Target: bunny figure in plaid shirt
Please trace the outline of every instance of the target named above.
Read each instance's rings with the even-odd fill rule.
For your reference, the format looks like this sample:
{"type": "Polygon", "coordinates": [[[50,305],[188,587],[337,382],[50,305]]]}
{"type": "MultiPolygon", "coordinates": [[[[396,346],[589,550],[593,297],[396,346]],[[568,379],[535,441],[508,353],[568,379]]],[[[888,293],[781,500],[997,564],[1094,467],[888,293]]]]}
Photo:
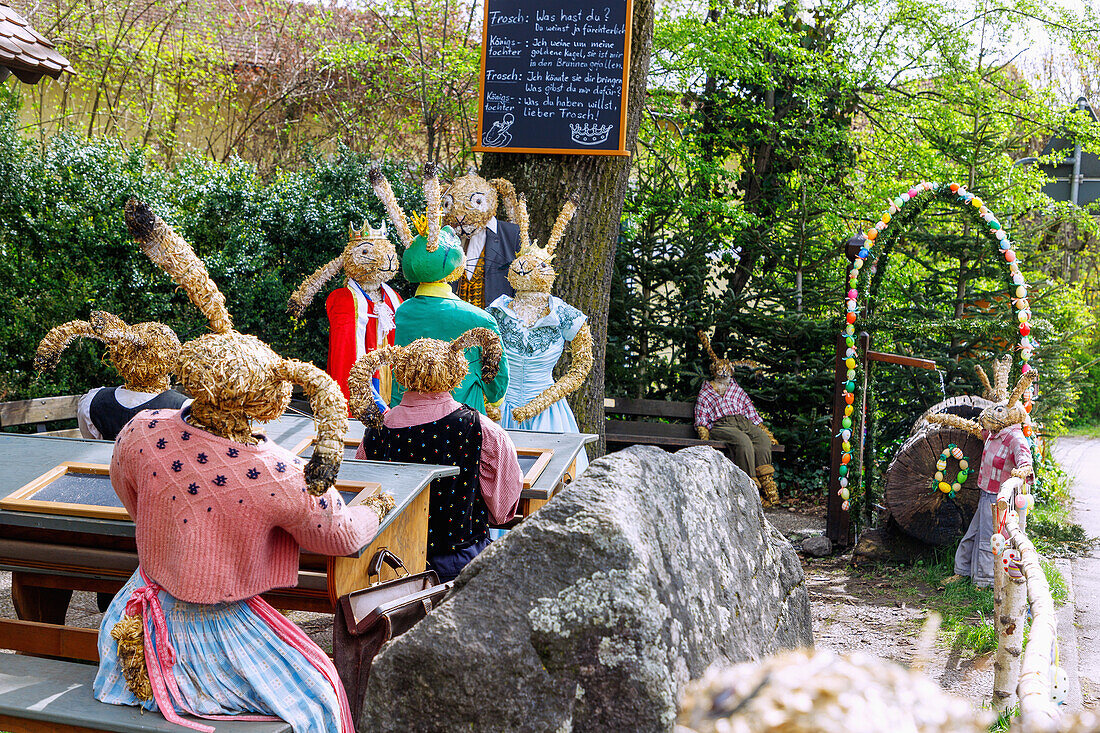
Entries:
{"type": "MultiPolygon", "coordinates": [[[[765,492],[764,506],[768,506],[779,501],[778,488],[775,481],[770,447],[777,442],[765,425],[749,397],[733,378],[734,362],[716,357],[705,331],[699,331],[698,336],[711,360],[711,380],[704,381],[697,398],[694,419],[699,439],[725,441],[735,464],[756,482],[765,492]]],[[[756,365],[750,362],[736,362],[740,364],[756,365]]]]}
{"type": "Polygon", "coordinates": [[[1038,374],[1033,370],[1027,371],[1018,381],[1010,395],[1007,388],[1012,357],[1006,355],[995,365],[996,386],[991,389],[984,371],[978,366],[979,377],[986,386],[986,397],[995,403],[984,409],[976,422],[953,414],[939,413],[926,416],[927,421],[967,431],[985,441],[978,476],[980,499],[968,529],[960,543],[955,556],[955,575],[944,583],[949,583],[968,576],[976,587],[991,587],[993,582],[994,558],[990,538],[998,531],[993,522],[993,507],[1003,482],[1014,476],[1030,482],[1033,478],[1031,449],[1027,439],[1030,428],[1030,415],[1020,400],[1038,374]]]}

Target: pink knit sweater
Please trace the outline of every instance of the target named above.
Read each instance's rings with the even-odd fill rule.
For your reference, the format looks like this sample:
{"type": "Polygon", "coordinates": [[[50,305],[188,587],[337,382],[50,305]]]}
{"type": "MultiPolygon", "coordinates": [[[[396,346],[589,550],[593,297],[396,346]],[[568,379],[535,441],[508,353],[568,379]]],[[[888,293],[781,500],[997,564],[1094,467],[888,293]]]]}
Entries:
{"type": "Polygon", "coordinates": [[[296,585],[300,547],[319,554],[347,555],[365,546],[378,530],[379,518],[370,507],[347,507],[335,488],[318,498],[307,494],[303,475],[304,461],[266,439],[254,446],[237,443],[187,424],[178,410],[140,411],[117,438],[110,470],[111,483],[136,524],[138,558],[144,571],[174,597],[188,602],[209,604],[245,599],[274,588],[296,585]]]}

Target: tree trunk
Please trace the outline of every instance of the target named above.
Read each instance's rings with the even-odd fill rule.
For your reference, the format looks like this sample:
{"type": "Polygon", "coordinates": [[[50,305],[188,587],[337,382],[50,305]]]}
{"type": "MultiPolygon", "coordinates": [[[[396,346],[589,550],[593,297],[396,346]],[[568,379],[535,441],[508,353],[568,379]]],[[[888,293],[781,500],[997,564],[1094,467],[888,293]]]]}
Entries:
{"type": "MultiPolygon", "coordinates": [[[[939,426],[930,426],[907,439],[899,450],[884,475],[884,503],[897,523],[907,534],[928,544],[940,546],[949,545],[963,536],[978,505],[977,473],[983,448],[981,440],[961,430],[939,426]],[[933,489],[932,484],[941,452],[953,443],[962,449],[973,471],[962,485],[960,492],[953,498],[933,489]]],[[[957,460],[950,458],[946,474],[953,479],[958,470],[957,460]]]]}
{"type": "MultiPolygon", "coordinates": [[[[602,454],[604,450],[603,438],[604,361],[606,350],[608,308],[614,258],[620,231],[620,219],[629,175],[630,157],[611,156],[503,153],[485,153],[478,173],[487,179],[502,177],[511,181],[518,192],[526,194],[531,223],[531,238],[546,243],[551,228],[562,206],[572,193],[579,193],[580,201],[575,217],[556,251],[554,264],[558,274],[554,293],[587,315],[594,341],[593,349],[594,365],[584,385],[569,399],[582,431],[600,434],[595,452],[602,454]]],[[[634,0],[631,37],[630,68],[626,122],[626,147],[633,152],[645,104],[646,86],[652,41],[655,0],[634,0]]]]}

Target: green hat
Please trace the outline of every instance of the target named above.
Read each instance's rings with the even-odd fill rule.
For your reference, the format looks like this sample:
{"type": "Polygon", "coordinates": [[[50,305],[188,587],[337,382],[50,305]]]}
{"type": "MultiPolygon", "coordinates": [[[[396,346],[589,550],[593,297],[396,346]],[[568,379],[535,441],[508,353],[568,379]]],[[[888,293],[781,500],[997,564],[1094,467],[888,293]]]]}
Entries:
{"type": "Polygon", "coordinates": [[[438,248],[429,252],[427,246],[428,238],[425,234],[416,237],[402,255],[402,273],[410,283],[429,283],[442,281],[465,263],[465,255],[458,237],[448,225],[440,230],[438,248]]]}

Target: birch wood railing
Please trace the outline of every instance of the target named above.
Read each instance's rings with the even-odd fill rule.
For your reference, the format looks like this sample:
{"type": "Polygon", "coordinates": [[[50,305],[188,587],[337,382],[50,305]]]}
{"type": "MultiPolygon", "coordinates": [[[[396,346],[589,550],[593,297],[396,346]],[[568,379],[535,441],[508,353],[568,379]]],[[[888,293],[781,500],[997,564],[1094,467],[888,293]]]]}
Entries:
{"type": "Polygon", "coordinates": [[[1058,706],[1051,697],[1051,675],[1057,638],[1054,606],[1049,585],[1038,553],[1026,534],[1026,511],[1018,511],[1017,497],[1024,497],[1021,508],[1027,507],[1029,488],[1021,479],[1013,477],[1003,483],[993,509],[995,530],[1000,530],[1006,539],[1001,555],[995,558],[994,577],[994,621],[998,644],[994,662],[993,708],[999,712],[1009,707],[1015,698],[1019,702],[1020,718],[1014,729],[1034,733],[1057,730],[1059,718],[1058,706]],[[1024,649],[1023,640],[1026,608],[1030,604],[1032,614],[1028,643],[1024,649]],[[1013,552],[1015,557],[1004,561],[1013,552]]]}

